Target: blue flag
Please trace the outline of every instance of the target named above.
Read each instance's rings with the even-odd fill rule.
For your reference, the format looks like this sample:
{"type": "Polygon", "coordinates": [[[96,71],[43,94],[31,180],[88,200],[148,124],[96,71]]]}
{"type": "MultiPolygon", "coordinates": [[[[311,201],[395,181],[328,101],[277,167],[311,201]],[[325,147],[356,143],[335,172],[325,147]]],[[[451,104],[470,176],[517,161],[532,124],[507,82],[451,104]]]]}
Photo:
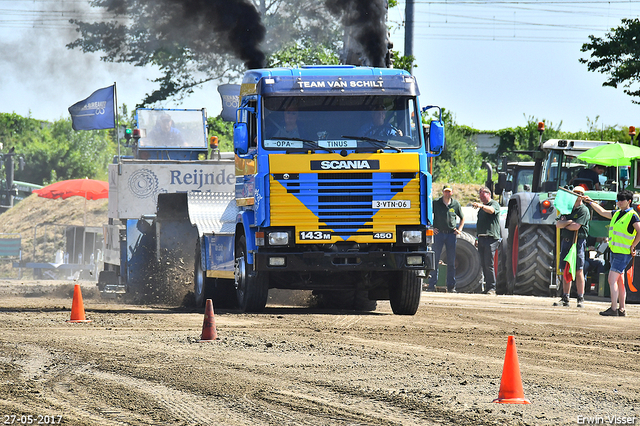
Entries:
{"type": "Polygon", "coordinates": [[[220,94],[222,99],[222,105],[223,109],[221,113],[221,118],[225,121],[235,122],[236,118],[236,110],[238,109],[240,102],[240,90],[241,86],[236,84],[225,84],[218,86],[217,90],[220,94]]]}
{"type": "Polygon", "coordinates": [[[114,105],[114,95],[115,85],[97,90],[84,100],[80,101],[68,108],[70,114],[72,119],[72,126],[74,130],[91,130],[110,129],[115,128],[114,105]]]}

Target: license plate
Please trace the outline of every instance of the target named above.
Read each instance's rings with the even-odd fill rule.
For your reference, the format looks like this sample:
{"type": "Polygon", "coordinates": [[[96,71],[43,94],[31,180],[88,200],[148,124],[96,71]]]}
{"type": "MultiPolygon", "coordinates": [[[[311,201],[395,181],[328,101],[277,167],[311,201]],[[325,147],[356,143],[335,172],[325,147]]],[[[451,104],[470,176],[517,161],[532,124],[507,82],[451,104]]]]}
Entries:
{"type": "Polygon", "coordinates": [[[389,200],[385,201],[379,200],[374,200],[372,203],[372,208],[377,209],[407,209],[411,207],[411,203],[410,200],[389,200]]]}

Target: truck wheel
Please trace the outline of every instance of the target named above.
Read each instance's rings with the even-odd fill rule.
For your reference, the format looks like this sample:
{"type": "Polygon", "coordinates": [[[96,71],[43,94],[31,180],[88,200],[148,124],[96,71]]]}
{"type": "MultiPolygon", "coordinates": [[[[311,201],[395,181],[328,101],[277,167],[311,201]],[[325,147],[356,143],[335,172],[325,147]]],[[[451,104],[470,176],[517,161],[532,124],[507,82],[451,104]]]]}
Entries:
{"type": "Polygon", "coordinates": [[[268,273],[265,272],[251,271],[251,266],[247,263],[246,254],[247,253],[245,236],[241,235],[237,241],[234,276],[235,282],[236,295],[239,309],[243,312],[259,312],[263,311],[266,305],[268,297],[268,273]]]}
{"type": "Polygon", "coordinates": [[[195,303],[196,307],[204,307],[206,299],[213,299],[212,288],[212,279],[206,277],[206,272],[203,270],[201,262],[201,241],[199,239],[196,245],[194,272],[194,289],[195,303]]]}
{"type": "MultiPolygon", "coordinates": [[[[478,252],[475,246],[475,238],[470,234],[463,232],[458,237],[456,243],[456,255],[455,259],[456,281],[456,291],[463,293],[475,293],[480,291],[481,287],[482,269],[478,252]]],[[[446,259],[446,248],[442,252],[440,259],[446,259]]]]}
{"type": "Polygon", "coordinates": [[[553,270],[555,245],[555,229],[549,225],[534,225],[520,224],[518,215],[512,215],[509,224],[509,231],[507,257],[507,285],[513,289],[514,294],[523,295],[548,296],[549,292],[550,277],[553,270]]]}
{"type": "Polygon", "coordinates": [[[389,282],[389,291],[390,303],[393,313],[397,315],[414,315],[419,307],[420,297],[422,290],[422,281],[417,271],[402,271],[392,275],[394,279],[389,282]]]}

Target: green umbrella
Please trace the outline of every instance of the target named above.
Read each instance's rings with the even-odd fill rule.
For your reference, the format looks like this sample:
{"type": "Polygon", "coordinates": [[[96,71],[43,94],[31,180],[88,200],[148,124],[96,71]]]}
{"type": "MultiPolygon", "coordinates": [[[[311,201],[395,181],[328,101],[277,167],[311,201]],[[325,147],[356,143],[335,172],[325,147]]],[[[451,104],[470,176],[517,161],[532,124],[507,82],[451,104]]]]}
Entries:
{"type": "Polygon", "coordinates": [[[640,158],[640,147],[635,146],[623,143],[612,143],[602,145],[592,148],[577,156],[577,158],[586,162],[596,164],[607,166],[627,166],[631,165],[631,161],[637,158],[640,158]]]}

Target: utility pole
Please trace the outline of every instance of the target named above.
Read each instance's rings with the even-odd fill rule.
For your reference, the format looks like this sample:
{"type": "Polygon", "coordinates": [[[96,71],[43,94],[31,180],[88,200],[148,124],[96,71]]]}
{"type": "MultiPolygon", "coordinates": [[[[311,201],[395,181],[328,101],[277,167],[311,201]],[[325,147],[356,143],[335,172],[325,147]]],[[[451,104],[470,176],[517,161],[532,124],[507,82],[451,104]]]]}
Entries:
{"type": "MultiPolygon", "coordinates": [[[[414,27],[414,0],[406,0],[405,11],[405,34],[404,45],[405,51],[404,55],[408,57],[413,55],[413,49],[414,27]]],[[[412,72],[412,68],[408,71],[412,72]]]]}

